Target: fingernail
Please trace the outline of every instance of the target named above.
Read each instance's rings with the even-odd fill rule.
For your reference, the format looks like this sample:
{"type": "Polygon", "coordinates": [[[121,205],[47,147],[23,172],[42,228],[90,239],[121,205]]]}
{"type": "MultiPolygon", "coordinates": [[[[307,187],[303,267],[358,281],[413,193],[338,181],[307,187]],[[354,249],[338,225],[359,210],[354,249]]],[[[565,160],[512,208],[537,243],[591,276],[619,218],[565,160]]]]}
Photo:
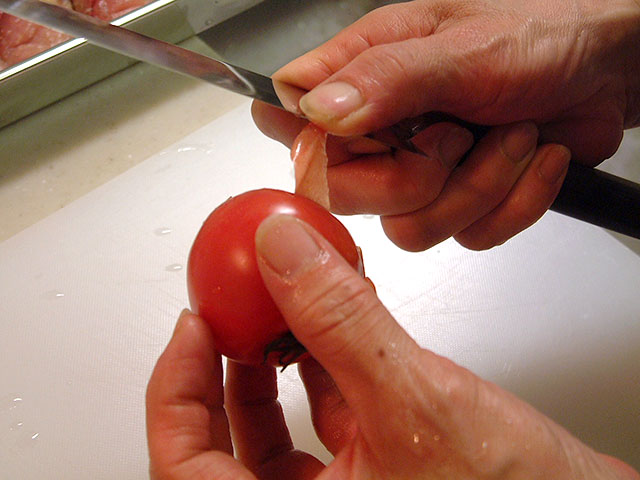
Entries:
{"type": "Polygon", "coordinates": [[[556,145],[549,148],[538,168],[538,171],[541,178],[548,183],[553,185],[560,179],[566,170],[570,160],[571,155],[569,149],[561,145],[556,145]]]}
{"type": "Polygon", "coordinates": [[[524,160],[533,152],[537,145],[538,131],[536,126],[531,122],[524,122],[506,130],[502,139],[502,148],[505,155],[514,163],[518,163],[524,160]]]}
{"type": "Polygon", "coordinates": [[[474,140],[473,134],[468,130],[462,127],[456,125],[451,127],[441,139],[438,146],[438,150],[441,163],[448,169],[453,169],[473,144],[474,140]]]}
{"type": "Polygon", "coordinates": [[[335,82],[320,85],[312,90],[301,98],[299,102],[300,109],[310,118],[316,120],[329,120],[342,119],[363,106],[364,102],[363,98],[359,90],[353,86],[345,82],[335,82]]]}
{"type": "Polygon", "coordinates": [[[192,313],[189,309],[185,308],[181,312],[179,316],[173,332],[172,336],[175,336],[178,331],[183,323],[185,323],[183,321],[186,317],[192,313]]]}
{"type": "Polygon", "coordinates": [[[283,277],[291,278],[317,259],[322,250],[305,228],[300,220],[288,215],[275,215],[262,222],[256,233],[256,249],[258,254],[270,268],[283,277]]]}
{"type": "Polygon", "coordinates": [[[273,87],[285,110],[289,111],[300,116],[301,111],[299,107],[299,102],[301,98],[305,93],[305,91],[297,87],[277,80],[273,80],[273,87]]]}

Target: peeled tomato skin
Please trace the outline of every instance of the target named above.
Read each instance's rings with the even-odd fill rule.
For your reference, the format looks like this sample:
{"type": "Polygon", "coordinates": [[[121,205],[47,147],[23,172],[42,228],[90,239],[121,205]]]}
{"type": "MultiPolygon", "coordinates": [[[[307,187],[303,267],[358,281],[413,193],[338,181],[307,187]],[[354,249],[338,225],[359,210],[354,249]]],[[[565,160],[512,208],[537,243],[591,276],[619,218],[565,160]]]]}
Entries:
{"type": "Polygon", "coordinates": [[[327,133],[315,125],[310,123],[297,135],[291,151],[291,155],[294,166],[296,185],[295,192],[312,200],[330,211],[330,202],[328,182],[327,177],[328,159],[326,151],[327,133]]]}

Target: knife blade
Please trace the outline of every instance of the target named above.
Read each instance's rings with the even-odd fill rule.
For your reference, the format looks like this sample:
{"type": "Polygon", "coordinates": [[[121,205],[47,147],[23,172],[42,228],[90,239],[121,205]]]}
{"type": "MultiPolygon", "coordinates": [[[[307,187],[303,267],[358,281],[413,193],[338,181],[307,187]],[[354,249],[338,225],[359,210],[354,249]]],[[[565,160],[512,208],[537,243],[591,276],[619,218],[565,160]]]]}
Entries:
{"type": "Polygon", "coordinates": [[[85,38],[88,42],[135,59],[208,82],[231,91],[260,100],[281,108],[282,104],[275,92],[272,81],[269,77],[230,64],[124,28],[116,26],[97,18],[55,5],[35,0],[0,0],[0,9],[13,15],[62,32],[74,37],[85,38]]]}
{"type": "MultiPolygon", "coordinates": [[[[142,61],[185,75],[196,78],[226,89],[270,104],[280,108],[285,108],[276,93],[276,88],[282,88],[301,96],[306,92],[289,85],[275,85],[269,77],[111,24],[105,21],[54,5],[35,0],[0,0],[0,10],[76,37],[85,38],[88,42],[142,61]]],[[[561,190],[550,209],[577,219],[640,239],[640,185],[602,171],[571,162],[561,190]]],[[[420,131],[435,123],[446,121],[458,123],[471,131],[477,142],[485,135],[489,127],[469,123],[440,112],[431,112],[424,115],[404,121],[390,128],[399,142],[393,146],[416,152],[409,139],[420,131]]],[[[286,109],[296,111],[296,105],[286,105],[286,109]]]]}

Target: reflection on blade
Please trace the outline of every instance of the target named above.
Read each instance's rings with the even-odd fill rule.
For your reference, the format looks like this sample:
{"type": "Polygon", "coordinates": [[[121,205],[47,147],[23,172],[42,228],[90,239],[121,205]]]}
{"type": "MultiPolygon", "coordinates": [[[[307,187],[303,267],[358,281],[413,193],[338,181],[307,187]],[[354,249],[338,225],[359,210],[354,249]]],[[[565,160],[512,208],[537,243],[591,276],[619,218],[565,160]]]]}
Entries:
{"type": "Polygon", "coordinates": [[[0,10],[68,34],[72,36],[85,38],[89,42],[115,52],[183,74],[201,79],[231,91],[282,107],[274,90],[271,79],[262,75],[242,69],[166,42],[151,38],[80,13],[36,0],[0,0],[0,10]]]}

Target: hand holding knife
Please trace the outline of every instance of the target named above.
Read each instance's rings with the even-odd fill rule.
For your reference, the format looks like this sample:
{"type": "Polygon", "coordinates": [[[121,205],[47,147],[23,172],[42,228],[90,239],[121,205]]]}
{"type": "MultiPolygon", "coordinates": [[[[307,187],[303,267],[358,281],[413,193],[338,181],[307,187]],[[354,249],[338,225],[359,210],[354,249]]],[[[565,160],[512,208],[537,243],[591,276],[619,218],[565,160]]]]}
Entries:
{"type": "MultiPolygon", "coordinates": [[[[275,86],[269,77],[190,51],[169,43],[154,39],[77,12],[35,0],[0,0],[0,10],[68,34],[75,37],[83,37],[89,42],[102,47],[151,64],[208,82],[231,91],[265,102],[280,108],[294,109],[292,105],[283,106],[276,92],[278,88],[296,88],[289,86],[275,86]]],[[[572,162],[560,192],[550,209],[593,224],[640,239],[640,185],[616,176],[572,162]]],[[[471,131],[477,141],[487,133],[488,127],[471,124],[439,112],[432,112],[413,119],[408,119],[392,127],[403,148],[416,151],[409,141],[412,136],[432,124],[444,121],[457,123],[471,131]]],[[[306,93],[300,90],[300,95],[306,93]]]]}

